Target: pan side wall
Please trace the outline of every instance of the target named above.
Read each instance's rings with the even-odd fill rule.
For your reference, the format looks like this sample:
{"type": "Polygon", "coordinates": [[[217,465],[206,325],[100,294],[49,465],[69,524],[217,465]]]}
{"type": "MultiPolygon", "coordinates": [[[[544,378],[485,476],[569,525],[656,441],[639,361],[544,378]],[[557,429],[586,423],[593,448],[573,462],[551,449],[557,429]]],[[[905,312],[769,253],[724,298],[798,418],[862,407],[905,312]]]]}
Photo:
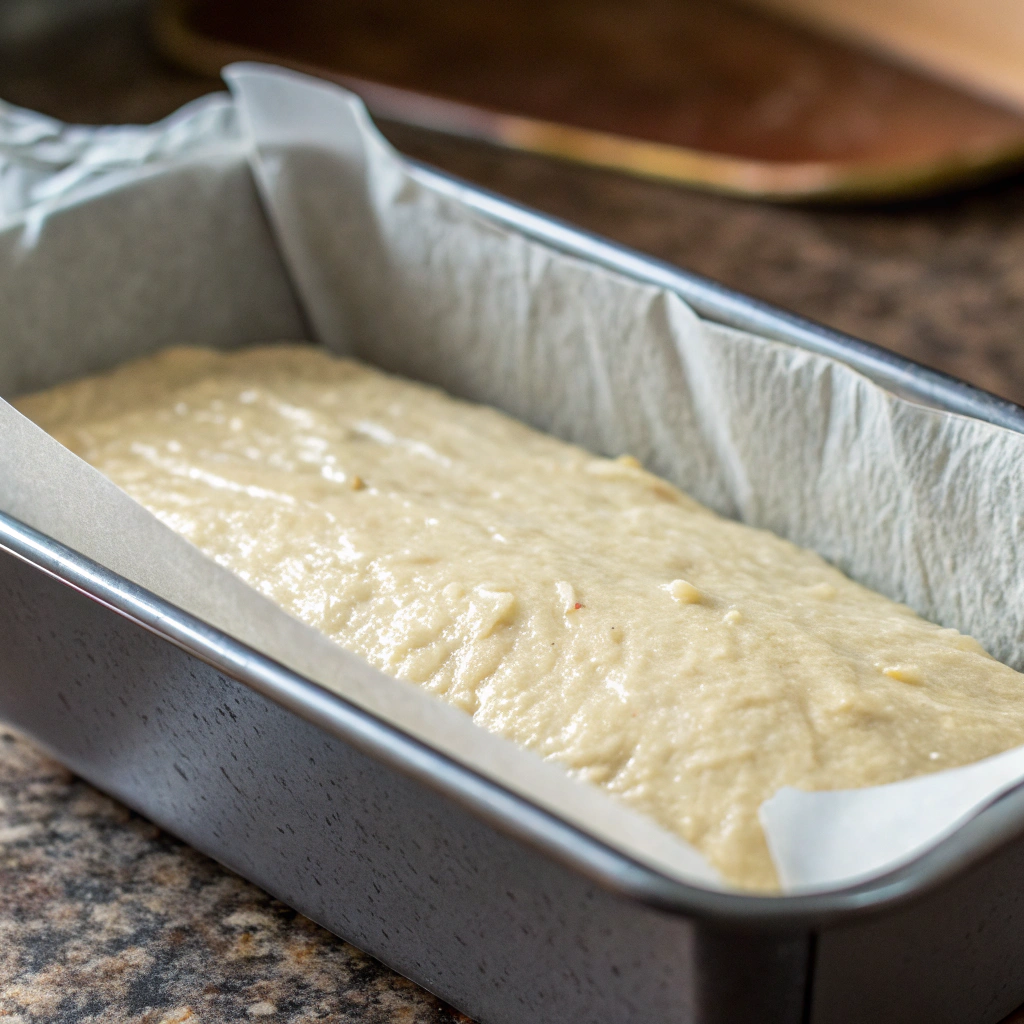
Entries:
{"type": "Polygon", "coordinates": [[[715,1024],[742,1019],[797,1024],[802,1018],[808,949],[807,936],[746,934],[704,926],[610,892],[478,818],[449,799],[299,718],[172,644],[0,549],[0,717],[34,737],[79,774],[201,850],[486,1024],[589,1022],[596,1024],[715,1024]]]}
{"type": "Polygon", "coordinates": [[[919,1024],[996,1024],[1024,1001],[1024,890],[1024,838],[1018,837],[944,886],[900,909],[825,931],[818,939],[811,1024],[878,1024],[886,1021],[919,1024]]]}

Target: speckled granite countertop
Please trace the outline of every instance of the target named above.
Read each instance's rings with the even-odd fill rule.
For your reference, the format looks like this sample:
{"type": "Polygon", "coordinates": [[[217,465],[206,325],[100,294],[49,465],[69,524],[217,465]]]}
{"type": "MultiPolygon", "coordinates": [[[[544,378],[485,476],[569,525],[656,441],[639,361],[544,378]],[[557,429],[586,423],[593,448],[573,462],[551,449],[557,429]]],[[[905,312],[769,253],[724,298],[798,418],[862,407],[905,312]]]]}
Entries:
{"type": "Polygon", "coordinates": [[[0,726],[0,1022],[130,1022],[141,1024],[267,1020],[295,1022],[341,1021],[371,1024],[453,1024],[468,1020],[412,984],[82,782],[24,740],[0,726]]]}
{"type": "MultiPolygon", "coordinates": [[[[24,740],[0,729],[0,1022],[109,1022],[336,1021],[435,1024],[466,1020],[437,1000],[71,776],[24,740]]],[[[915,358],[1024,403],[1024,179],[998,184],[966,196],[898,207],[833,210],[771,207],[717,198],[390,126],[387,132],[403,150],[529,204],[915,358]]],[[[0,97],[62,118],[96,123],[156,119],[216,84],[177,73],[150,52],[140,18],[123,2],[119,16],[0,60],[0,97]]]]}

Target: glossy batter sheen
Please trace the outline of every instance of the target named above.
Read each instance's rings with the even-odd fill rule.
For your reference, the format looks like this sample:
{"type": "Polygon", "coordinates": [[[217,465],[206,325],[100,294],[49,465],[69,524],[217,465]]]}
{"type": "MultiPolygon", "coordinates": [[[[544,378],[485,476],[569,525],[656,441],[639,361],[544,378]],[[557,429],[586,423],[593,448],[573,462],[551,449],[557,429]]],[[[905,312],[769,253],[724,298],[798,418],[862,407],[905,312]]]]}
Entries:
{"type": "Polygon", "coordinates": [[[603,788],[694,844],[733,883],[770,890],[776,881],[756,815],[760,803],[785,784],[817,789],[872,785],[957,765],[1024,743],[1023,677],[989,657],[973,639],[926,622],[907,609],[852,582],[817,556],[772,535],[720,518],[627,458],[609,461],[544,435],[501,414],[298,344],[227,354],[181,348],[20,401],[19,408],[183,535],[286,609],[385,671],[420,685],[500,733],[603,788]]]}

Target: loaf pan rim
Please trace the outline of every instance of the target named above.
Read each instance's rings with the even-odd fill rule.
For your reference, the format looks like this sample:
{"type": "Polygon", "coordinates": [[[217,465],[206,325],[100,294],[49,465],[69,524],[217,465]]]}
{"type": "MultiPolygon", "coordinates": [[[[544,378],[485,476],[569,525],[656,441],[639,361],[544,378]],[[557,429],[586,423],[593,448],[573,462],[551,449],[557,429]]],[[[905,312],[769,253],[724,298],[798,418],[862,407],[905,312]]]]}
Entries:
{"type": "Polygon", "coordinates": [[[705,924],[748,930],[815,931],[868,914],[882,913],[924,896],[983,860],[1024,830],[1024,787],[1013,792],[918,859],[893,872],[856,886],[819,893],[771,895],[709,889],[672,879],[585,832],[341,696],[291,670],[180,608],[7,514],[0,511],[0,549],[179,648],[339,740],[443,794],[494,826],[625,898],[662,910],[702,920],[705,924]]]}

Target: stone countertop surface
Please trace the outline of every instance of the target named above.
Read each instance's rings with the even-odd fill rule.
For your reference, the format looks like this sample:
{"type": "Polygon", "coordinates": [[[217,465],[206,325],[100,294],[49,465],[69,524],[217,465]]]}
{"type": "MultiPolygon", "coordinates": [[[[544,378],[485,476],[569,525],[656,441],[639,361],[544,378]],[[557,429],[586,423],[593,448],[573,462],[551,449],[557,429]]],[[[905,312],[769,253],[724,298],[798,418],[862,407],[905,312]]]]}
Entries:
{"type": "Polygon", "coordinates": [[[164,1024],[266,1020],[294,1022],[341,1021],[363,1024],[469,1024],[467,1019],[414,985],[83,782],[17,735],[0,726],[0,1023],[113,1022],[164,1024]]]}
{"type": "MultiPolygon", "coordinates": [[[[75,778],[24,739],[0,728],[0,1022],[109,1022],[336,1021],[447,1024],[467,1018],[75,778]]],[[[1024,177],[962,195],[891,207],[776,207],[712,196],[389,125],[385,130],[400,149],[505,195],[794,311],[870,340],[1019,402],[1024,402],[1024,177]]],[[[122,2],[114,15],[1,55],[0,98],[68,120],[95,123],[154,120],[217,84],[177,72],[152,53],[141,14],[122,2]]]]}

